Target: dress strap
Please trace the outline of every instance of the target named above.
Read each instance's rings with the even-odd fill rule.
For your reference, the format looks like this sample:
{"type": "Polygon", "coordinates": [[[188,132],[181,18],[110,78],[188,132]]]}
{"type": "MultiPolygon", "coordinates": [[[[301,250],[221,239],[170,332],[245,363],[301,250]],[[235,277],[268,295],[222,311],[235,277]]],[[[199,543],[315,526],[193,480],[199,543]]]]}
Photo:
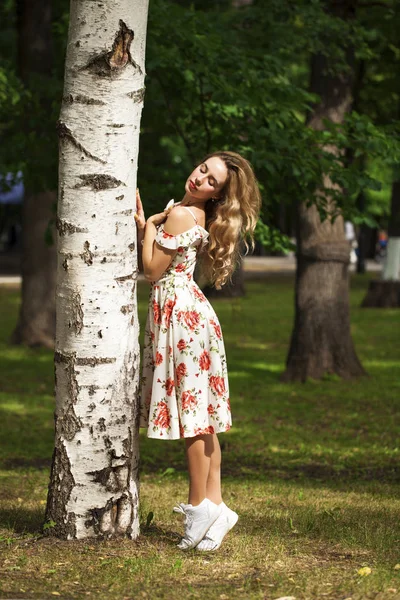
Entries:
{"type": "Polygon", "coordinates": [[[190,212],[194,219],[197,225],[198,222],[196,217],[192,210],[187,206],[185,205],[183,205],[183,208],[185,208],[190,212]]]}

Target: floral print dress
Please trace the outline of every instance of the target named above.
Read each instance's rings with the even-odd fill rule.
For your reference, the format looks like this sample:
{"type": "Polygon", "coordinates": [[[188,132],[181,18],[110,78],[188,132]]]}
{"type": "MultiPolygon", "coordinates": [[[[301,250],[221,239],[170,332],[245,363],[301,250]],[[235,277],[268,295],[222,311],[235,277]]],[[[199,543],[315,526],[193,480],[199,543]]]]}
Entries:
{"type": "Polygon", "coordinates": [[[208,232],[198,224],[194,214],[186,205],[196,222],[192,228],[175,236],[166,232],[163,225],[159,226],[155,240],[160,246],[178,250],[170,265],[158,281],[151,283],[148,314],[146,324],[142,368],[140,403],[140,426],[147,428],[147,437],[163,439],[177,439],[227,431],[231,426],[231,418],[226,357],[220,324],[213,308],[193,279],[197,253],[207,242],[208,232]]]}

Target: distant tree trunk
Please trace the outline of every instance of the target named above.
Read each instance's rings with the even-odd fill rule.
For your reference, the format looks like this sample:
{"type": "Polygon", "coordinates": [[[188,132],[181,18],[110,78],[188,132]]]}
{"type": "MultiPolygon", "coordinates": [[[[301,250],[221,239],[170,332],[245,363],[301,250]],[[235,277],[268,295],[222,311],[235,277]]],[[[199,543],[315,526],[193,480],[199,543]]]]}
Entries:
{"type": "Polygon", "coordinates": [[[11,337],[11,343],[54,348],[55,320],[55,301],[56,267],[57,260],[55,243],[49,246],[46,242],[46,231],[49,227],[49,223],[54,214],[54,205],[56,201],[56,193],[51,191],[32,194],[28,191],[24,198],[22,219],[22,262],[21,266],[22,278],[21,305],[18,323],[11,337]]]}
{"type": "MultiPolygon", "coordinates": [[[[11,343],[54,348],[55,317],[56,246],[47,244],[45,233],[55,212],[56,196],[55,191],[45,190],[38,192],[29,189],[29,183],[26,188],[22,211],[22,253],[21,257],[22,287],[21,305],[18,322],[11,338],[11,343]]],[[[18,58],[19,75],[28,89],[35,84],[31,81],[39,75],[50,79],[53,57],[51,34],[52,0],[17,0],[18,58]]],[[[33,168],[34,157],[28,157],[28,170],[33,168]]],[[[40,136],[40,122],[37,118],[35,134],[40,136]]],[[[33,131],[25,127],[26,136],[33,131]]]]}
{"type": "Polygon", "coordinates": [[[385,261],[382,275],[382,279],[370,281],[369,288],[365,297],[362,303],[362,307],[383,308],[395,308],[400,306],[400,179],[394,181],[392,187],[391,210],[388,231],[389,236],[385,261]]]}
{"type": "Polygon", "coordinates": [[[138,505],[138,415],[137,396],[139,376],[138,320],[136,294],[137,266],[135,212],[136,178],[140,122],[144,93],[144,63],[148,0],[104,0],[100,2],[71,2],[71,10],[65,73],[64,94],[58,129],[60,142],[60,169],[58,219],[57,320],[55,366],[56,385],[55,442],[45,520],[56,524],[46,529],[48,534],[67,539],[125,536],[135,538],[139,532],[138,505]]]}
{"type": "MultiPolygon", "coordinates": [[[[348,276],[349,245],[345,238],[343,218],[339,216],[333,223],[328,219],[322,222],[315,204],[308,208],[303,204],[297,207],[297,260],[295,306],[295,320],[287,362],[287,367],[282,377],[283,381],[304,381],[309,377],[319,379],[327,373],[335,373],[344,379],[366,374],[356,355],[350,332],[348,276]]],[[[334,76],[329,71],[329,65],[325,56],[321,54],[312,58],[310,90],[319,95],[321,100],[308,118],[308,126],[320,130],[324,129],[323,118],[328,119],[337,124],[342,123],[351,106],[352,96],[353,71],[334,76]]],[[[352,18],[352,9],[350,3],[330,2],[330,12],[343,18],[352,18]]],[[[352,67],[354,53],[348,49],[348,64],[352,67]]],[[[333,187],[332,183],[325,177],[325,188],[333,187]]],[[[338,149],[330,147],[325,149],[338,155],[338,149]]]]}

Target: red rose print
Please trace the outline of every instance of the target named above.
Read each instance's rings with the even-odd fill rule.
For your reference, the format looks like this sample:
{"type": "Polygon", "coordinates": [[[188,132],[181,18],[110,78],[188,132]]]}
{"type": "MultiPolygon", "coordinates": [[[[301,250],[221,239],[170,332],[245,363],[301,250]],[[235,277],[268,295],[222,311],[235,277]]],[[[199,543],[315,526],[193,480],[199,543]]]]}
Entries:
{"type": "Polygon", "coordinates": [[[220,325],[213,319],[211,319],[210,322],[213,325],[215,333],[219,339],[222,339],[222,333],[220,325]]]}
{"type": "Polygon", "coordinates": [[[183,377],[187,375],[187,368],[185,364],[184,363],[180,363],[176,368],[176,372],[177,384],[179,385],[183,377]]]}
{"type": "Polygon", "coordinates": [[[167,232],[163,231],[163,238],[165,239],[170,238],[174,238],[175,236],[171,234],[170,234],[167,232]]]}
{"type": "Polygon", "coordinates": [[[164,305],[163,311],[163,315],[166,328],[167,327],[169,327],[172,313],[176,300],[176,295],[174,299],[167,299],[167,300],[164,305]]]}
{"type": "Polygon", "coordinates": [[[192,290],[196,298],[203,302],[207,301],[205,296],[199,289],[195,284],[192,288],[192,290]]]}
{"type": "Polygon", "coordinates": [[[172,356],[172,352],[173,352],[172,346],[169,346],[168,349],[168,353],[171,357],[172,356]]]}
{"type": "Polygon", "coordinates": [[[154,420],[154,425],[165,429],[170,427],[170,413],[166,402],[162,401],[157,405],[157,411],[156,416],[154,420]]]}
{"type": "Polygon", "coordinates": [[[181,245],[180,247],[178,247],[177,251],[179,254],[183,253],[184,249],[181,245]]]}
{"type": "Polygon", "coordinates": [[[157,303],[154,299],[152,304],[153,306],[154,324],[155,324],[159,325],[161,322],[161,316],[160,307],[158,303],[157,303]]]}
{"type": "Polygon", "coordinates": [[[210,415],[214,414],[215,411],[213,405],[210,403],[208,406],[207,410],[210,415]]]}
{"type": "Polygon", "coordinates": [[[175,384],[174,380],[171,378],[170,378],[166,380],[165,385],[166,392],[168,396],[170,396],[172,395],[175,384]]]}
{"type": "Polygon", "coordinates": [[[214,434],[214,427],[210,425],[210,426],[207,427],[203,429],[199,428],[197,428],[194,430],[194,434],[196,435],[213,434],[214,434]]]}
{"type": "Polygon", "coordinates": [[[209,380],[211,388],[216,392],[218,396],[222,396],[225,392],[225,383],[223,378],[219,376],[210,376],[209,380]]]}
{"type": "Polygon", "coordinates": [[[185,265],[182,263],[178,263],[175,267],[175,271],[177,272],[181,272],[185,271],[185,265]]]}
{"type": "Polygon", "coordinates": [[[204,350],[201,354],[199,358],[199,364],[201,371],[205,371],[209,370],[211,364],[210,355],[208,351],[204,350]]]}
{"type": "Polygon", "coordinates": [[[153,342],[155,338],[155,336],[154,332],[151,332],[150,335],[153,342]]]}
{"type": "Polygon", "coordinates": [[[156,354],[156,358],[155,363],[157,366],[161,364],[163,361],[163,357],[161,353],[157,351],[156,354]]]}
{"type": "Polygon", "coordinates": [[[227,399],[228,410],[230,411],[231,409],[230,402],[230,398],[227,399]]]}
{"type": "Polygon", "coordinates": [[[186,409],[193,410],[197,405],[197,400],[195,396],[189,391],[186,391],[182,393],[182,410],[188,410],[186,409]]]}
{"type": "Polygon", "coordinates": [[[186,311],[184,314],[184,318],[185,322],[190,329],[190,330],[194,330],[199,325],[200,319],[199,313],[195,311],[186,311]]]}
{"type": "Polygon", "coordinates": [[[178,350],[181,351],[185,350],[187,346],[186,341],[184,339],[180,339],[177,345],[178,350]]]}

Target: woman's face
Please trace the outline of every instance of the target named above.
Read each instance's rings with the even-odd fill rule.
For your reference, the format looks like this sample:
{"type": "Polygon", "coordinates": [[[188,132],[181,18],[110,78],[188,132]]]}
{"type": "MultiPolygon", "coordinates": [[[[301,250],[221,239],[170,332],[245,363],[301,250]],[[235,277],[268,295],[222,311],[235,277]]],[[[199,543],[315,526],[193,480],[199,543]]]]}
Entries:
{"type": "Polygon", "coordinates": [[[213,156],[197,166],[186,181],[185,190],[193,199],[204,201],[208,200],[213,197],[218,197],[227,180],[228,172],[227,168],[223,160],[217,156],[213,156]]]}

